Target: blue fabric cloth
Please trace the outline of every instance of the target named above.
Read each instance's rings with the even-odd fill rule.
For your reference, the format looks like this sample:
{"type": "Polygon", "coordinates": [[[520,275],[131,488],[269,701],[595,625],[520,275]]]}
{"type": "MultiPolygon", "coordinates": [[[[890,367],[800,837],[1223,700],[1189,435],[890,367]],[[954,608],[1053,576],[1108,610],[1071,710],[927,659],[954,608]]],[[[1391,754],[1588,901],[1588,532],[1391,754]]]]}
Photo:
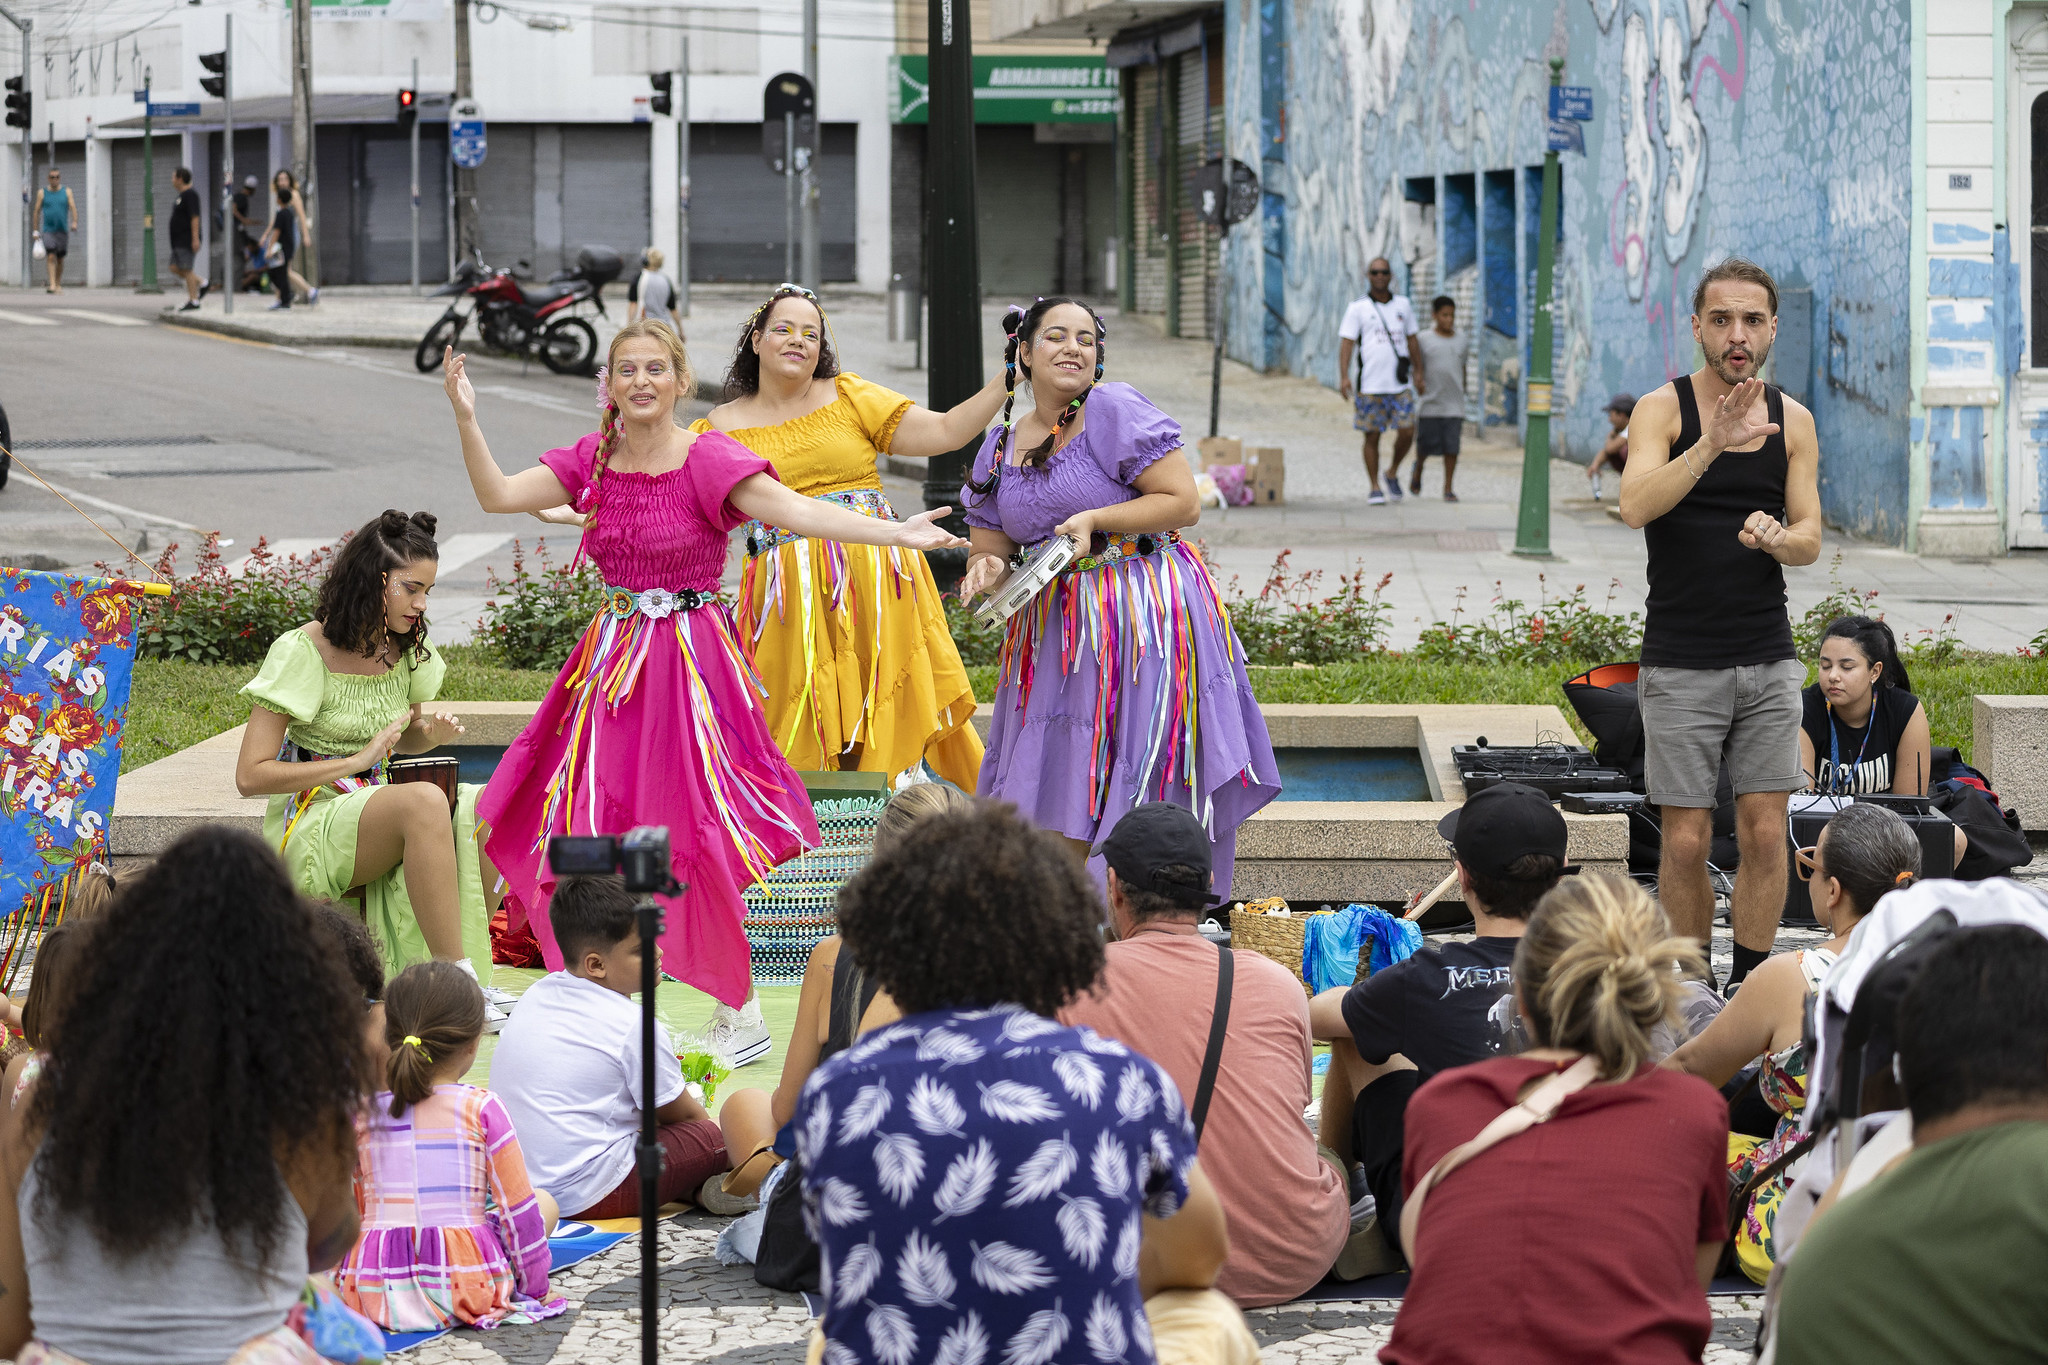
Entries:
{"type": "Polygon", "coordinates": [[[1393,915],[1377,907],[1353,906],[1366,912],[1361,927],[1363,939],[1370,944],[1368,962],[1369,974],[1375,974],[1389,966],[1407,959],[1420,949],[1423,943],[1423,934],[1416,923],[1400,916],[1393,915]]]}
{"type": "Polygon", "coordinates": [[[1312,994],[1338,986],[1349,986],[1357,977],[1364,907],[1354,904],[1334,913],[1309,915],[1304,918],[1302,975],[1312,994]]]}
{"type": "Polygon", "coordinates": [[[1142,1213],[1169,1218],[1184,1202],[1196,1142],[1179,1093],[1163,1069],[1111,1040],[1011,1007],[919,1014],[875,1033],[821,1065],[804,1087],[796,1117],[806,1220],[821,1249],[825,1361],[900,1365],[935,1360],[1038,1362],[1120,1359],[1142,1365],[1155,1360],[1137,1277],[1142,1213]]]}

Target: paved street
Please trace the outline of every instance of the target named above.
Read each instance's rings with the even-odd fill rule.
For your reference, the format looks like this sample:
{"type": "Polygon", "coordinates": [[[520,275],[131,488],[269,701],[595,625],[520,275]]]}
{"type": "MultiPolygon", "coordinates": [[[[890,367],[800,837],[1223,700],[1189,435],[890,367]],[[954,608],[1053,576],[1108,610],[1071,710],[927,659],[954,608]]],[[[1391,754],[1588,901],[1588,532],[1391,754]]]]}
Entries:
{"type": "MultiPolygon", "coordinates": [[[[269,314],[260,298],[244,295],[231,323],[269,343],[155,322],[159,301],[119,289],[0,297],[0,342],[13,358],[0,389],[22,457],[115,533],[153,554],[169,537],[190,545],[195,527],[219,528],[241,555],[262,535],[287,548],[309,549],[389,505],[436,511],[446,546],[436,623],[439,639],[462,639],[483,598],[486,567],[507,565],[512,536],[532,540],[537,523],[477,511],[462,472],[438,378],[415,372],[409,348],[446,303],[382,291],[328,290],[319,306],[269,314]]],[[[1521,454],[1500,440],[1468,441],[1457,479],[1461,503],[1442,502],[1439,471],[1430,469],[1423,498],[1371,508],[1346,407],[1334,392],[1297,377],[1262,375],[1225,363],[1221,430],[1287,452],[1287,504],[1207,512],[1198,531],[1224,578],[1254,592],[1283,547],[1294,571],[1321,571],[1320,591],[1349,569],[1388,574],[1396,645],[1458,607],[1481,612],[1497,591],[1528,601],[1584,583],[1591,599],[1639,609],[1643,590],[1643,539],[1590,499],[1577,466],[1553,463],[1551,562],[1512,556],[1521,454]]],[[[2048,626],[2048,553],[2025,552],[1990,560],[1932,560],[1830,534],[1820,565],[1787,573],[1795,613],[1827,591],[1830,560],[1840,551],[1844,583],[1880,592],[1879,605],[1903,635],[1939,627],[1950,612],[1965,644],[2005,652],[2048,626]]],[[[595,426],[590,382],[486,356],[475,361],[485,428],[502,463],[515,467],[595,426]]],[[[1162,339],[1147,319],[1109,317],[1108,376],[1132,381],[1197,435],[1207,430],[1208,346],[1162,339]]],[[[88,564],[114,547],[19,472],[0,496],[0,556],[36,563],[88,564]]],[[[925,378],[912,344],[887,342],[880,298],[827,295],[833,332],[849,369],[922,398],[925,378]]],[[[758,290],[699,286],[688,327],[701,377],[715,384],[758,290]]],[[[986,308],[984,365],[1000,366],[999,301],[986,308]]],[[[892,475],[888,486],[899,506],[918,505],[916,483],[892,475]]],[[[224,322],[215,298],[199,318],[224,322]]]]}

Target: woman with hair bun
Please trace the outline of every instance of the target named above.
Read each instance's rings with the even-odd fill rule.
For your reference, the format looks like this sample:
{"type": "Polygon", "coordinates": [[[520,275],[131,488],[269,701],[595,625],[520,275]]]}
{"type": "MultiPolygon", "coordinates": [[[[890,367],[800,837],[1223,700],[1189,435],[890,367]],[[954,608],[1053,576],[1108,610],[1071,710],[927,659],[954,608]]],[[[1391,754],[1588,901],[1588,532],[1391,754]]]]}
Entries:
{"type": "Polygon", "coordinates": [[[1653,1030],[1678,1014],[1682,978],[1706,970],[1698,942],[1673,934],[1661,909],[1633,881],[1586,873],[1562,880],[1534,909],[1512,965],[1515,1000],[1535,1046],[1523,1053],[1444,1071],[1417,1091],[1407,1110],[1402,1231],[1414,1273],[1381,1360],[1391,1365],[1493,1360],[1510,1341],[1517,1362],[1660,1364],[1699,1361],[1713,1325],[1704,1294],[1725,1236],[1727,1105],[1706,1083],[1651,1064],[1653,1030]],[[1525,1121],[1491,1142],[1473,1140],[1510,1112],[1525,1121]]]}
{"type": "Polygon", "coordinates": [[[1076,557],[1059,578],[1008,619],[979,795],[1014,802],[1036,823],[1066,837],[1082,856],[1134,805],[1162,799],[1190,808],[1210,832],[1215,893],[1229,895],[1237,826],[1279,794],[1279,777],[1263,717],[1250,686],[1243,652],[1207,568],[1178,533],[1198,520],[1199,508],[1179,426],[1127,383],[1103,382],[1105,329],[1090,307],[1074,299],[1048,298],[1005,314],[1007,398],[1001,420],[983,443],[965,493],[972,545],[962,596],[1000,588],[1014,569],[1058,535],[1072,541],[1076,557]],[[1031,407],[1012,419],[1018,379],[1030,384],[1031,407]]]}
{"type": "MultiPolygon", "coordinates": [[[[927,761],[939,776],[972,793],[983,748],[971,722],[976,700],[948,626],[943,602],[924,557],[886,546],[847,545],[756,520],[747,525],[737,625],[767,692],[766,709],[774,739],[798,770],[861,770],[897,776],[927,761]]],[[[943,414],[839,368],[819,300],[811,290],[787,283],[777,288],[743,325],[725,383],[724,401],[690,430],[725,433],[772,464],[777,478],[797,493],[884,521],[896,519],[882,488],[878,466],[884,455],[923,459],[955,451],[982,435],[1004,395],[998,381],[943,414]]]]}
{"type": "MultiPolygon", "coordinates": [[[[366,920],[392,968],[430,958],[461,962],[480,981],[490,968],[488,885],[495,882],[477,853],[475,786],[461,786],[453,815],[443,789],[429,782],[388,784],[386,760],[451,742],[464,731],[454,714],[429,708],[439,695],[447,664],[428,639],[426,612],[437,569],[436,519],[432,513],[388,510],[348,537],[321,587],[313,619],[276,639],[256,677],[241,690],[253,704],[235,769],[242,796],[268,796],[264,836],[281,851],[298,887],[311,898],[334,900],[361,886],[366,920]]],[[[491,1003],[494,1025],[503,1022],[501,991],[491,1003]]]]}
{"type": "Polygon", "coordinates": [[[747,1000],[751,973],[740,892],[773,867],[819,841],[805,789],[772,738],[732,612],[716,596],[730,531],[752,517],[809,536],[925,551],[963,543],[932,523],[950,508],[888,522],[797,494],[779,484],[769,463],[720,432],[689,432],[676,423],[676,409],[694,385],[684,346],[666,324],[643,321],[624,326],[612,339],[600,383],[601,426],[572,447],[548,451],[537,466],[506,476],[484,442],[463,357],[447,352],[444,377],[472,486],[487,513],[536,512],[567,504],[587,522],[580,549],[605,574],[607,597],[531,721],[500,761],[478,806],[490,829],[487,846],[553,971],[564,965],[545,907],[557,881],[546,859],[551,835],[622,835],[638,825],[668,826],[674,876],[687,890],[669,901],[661,943],[668,973],[736,1008],[747,1000]]]}

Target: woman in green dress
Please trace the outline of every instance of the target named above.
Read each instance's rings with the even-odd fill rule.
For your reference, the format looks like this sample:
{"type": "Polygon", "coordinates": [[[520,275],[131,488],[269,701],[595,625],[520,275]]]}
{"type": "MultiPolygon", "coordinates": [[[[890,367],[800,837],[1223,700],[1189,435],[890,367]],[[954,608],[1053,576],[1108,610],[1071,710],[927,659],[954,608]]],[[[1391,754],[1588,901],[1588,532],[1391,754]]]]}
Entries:
{"type": "Polygon", "coordinates": [[[476,785],[463,784],[453,816],[443,789],[429,782],[387,784],[386,759],[431,750],[463,733],[453,714],[428,708],[437,698],[447,665],[428,640],[425,608],[438,570],[434,515],[391,510],[359,529],[340,550],[318,597],[315,619],[278,637],[256,677],[241,690],[253,705],[236,766],[237,787],[244,796],[268,796],[264,837],[281,851],[298,887],[311,897],[337,899],[360,886],[366,920],[391,970],[429,957],[461,962],[485,984],[495,1023],[511,997],[490,990],[489,887],[498,880],[482,856],[475,826],[476,785]]]}

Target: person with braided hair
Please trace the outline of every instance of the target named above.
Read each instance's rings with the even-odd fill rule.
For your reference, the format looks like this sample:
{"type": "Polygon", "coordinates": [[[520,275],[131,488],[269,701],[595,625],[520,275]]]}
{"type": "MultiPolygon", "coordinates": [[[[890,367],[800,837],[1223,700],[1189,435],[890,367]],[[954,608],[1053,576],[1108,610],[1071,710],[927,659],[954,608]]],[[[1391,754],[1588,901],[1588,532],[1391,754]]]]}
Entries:
{"type": "Polygon", "coordinates": [[[964,499],[972,540],[963,596],[998,588],[1012,570],[1056,535],[1071,538],[1077,556],[1060,577],[1008,620],[979,795],[1014,802],[1033,820],[1071,840],[1101,882],[1103,862],[1089,851],[1135,804],[1164,800],[1190,808],[1210,833],[1214,893],[1230,893],[1236,828],[1280,792],[1279,776],[1262,714],[1250,688],[1244,654],[1206,565],[1178,533],[1198,520],[1199,508],[1179,426],[1127,383],[1103,382],[1104,328],[1087,304],[1049,297],[1005,314],[1007,397],[1001,419],[978,453],[964,499]],[[1031,407],[1013,417],[1016,383],[1030,384],[1031,407]]]}
{"type": "MultiPolygon", "coordinates": [[[[976,700],[946,620],[941,594],[923,557],[892,548],[859,546],[800,536],[788,528],[753,522],[745,529],[746,562],[740,589],[739,626],[766,690],[771,732],[799,770],[841,769],[898,775],[927,761],[938,775],[972,794],[984,749],[971,723],[976,700]]],[[[943,414],[918,406],[908,397],[839,370],[818,299],[809,289],[785,283],[744,324],[725,384],[725,402],[690,428],[697,432],[722,431],[773,464],[777,478],[798,493],[885,520],[894,520],[877,468],[883,454],[921,459],[954,451],[980,437],[1004,398],[998,381],[943,414]]]]}
{"type": "Polygon", "coordinates": [[[481,508],[492,513],[541,512],[564,503],[587,522],[580,548],[606,576],[607,598],[524,731],[507,750],[477,805],[490,830],[485,845],[553,972],[564,965],[546,910],[557,881],[546,860],[550,835],[621,835],[637,825],[668,826],[679,895],[668,900],[662,942],[668,973],[737,1009],[746,999],[752,979],[741,892],[776,865],[819,843],[819,833],[805,789],[771,735],[755,678],[730,610],[716,595],[730,531],[752,518],[808,536],[919,551],[965,544],[933,524],[949,507],[892,522],[801,495],[778,483],[771,465],[722,432],[693,433],[676,424],[676,408],[695,387],[683,342],[664,323],[642,320],[619,329],[600,375],[601,429],[509,476],[497,466],[480,430],[464,357],[446,352],[444,384],[456,417],[465,465],[481,508]]]}
{"type": "Polygon", "coordinates": [[[269,797],[263,830],[306,895],[333,901],[360,887],[365,918],[390,970],[430,958],[455,961],[485,986],[493,1032],[502,1025],[511,995],[490,989],[491,951],[488,922],[496,907],[486,889],[498,881],[478,852],[475,785],[461,785],[453,812],[442,788],[430,782],[388,783],[386,763],[392,755],[420,753],[455,740],[464,730],[454,714],[432,708],[446,672],[445,658],[428,642],[425,612],[437,571],[436,517],[430,513],[387,510],[347,538],[322,585],[313,619],[274,641],[257,676],[241,690],[252,706],[235,768],[240,795],[269,797]]]}

